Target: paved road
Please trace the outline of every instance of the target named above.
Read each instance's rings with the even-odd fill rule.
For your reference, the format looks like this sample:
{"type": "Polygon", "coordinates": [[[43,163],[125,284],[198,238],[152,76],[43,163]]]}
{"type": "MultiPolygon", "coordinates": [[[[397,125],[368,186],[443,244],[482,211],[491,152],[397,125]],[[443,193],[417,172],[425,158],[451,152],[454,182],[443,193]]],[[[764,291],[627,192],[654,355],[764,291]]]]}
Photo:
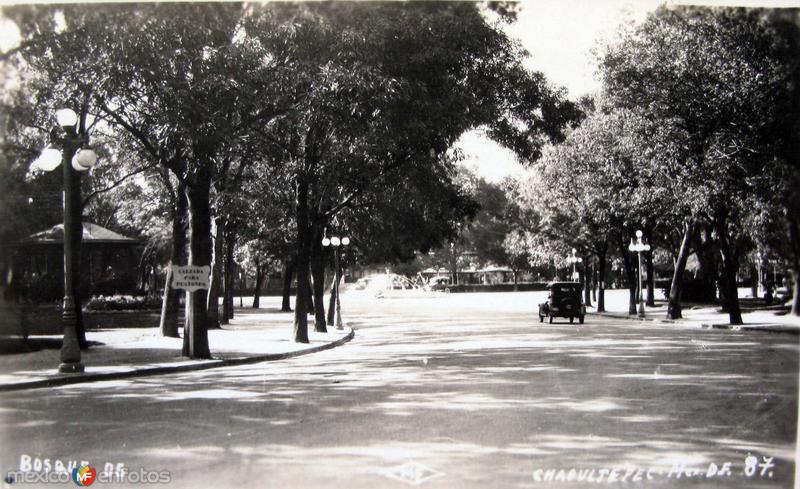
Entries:
{"type": "Polygon", "coordinates": [[[345,315],[357,330],[355,340],[339,349],[286,361],[176,375],[78,385],[3,394],[0,398],[0,462],[3,473],[36,460],[88,461],[100,471],[106,463],[124,463],[128,469],[168,470],[174,487],[407,487],[400,479],[417,480],[436,473],[422,487],[586,487],[586,482],[559,480],[579,477],[608,480],[605,470],[619,469],[615,484],[643,487],[792,487],[797,416],[798,346],[797,336],[753,332],[711,331],[589,317],[585,325],[541,324],[531,311],[540,296],[530,293],[371,300],[345,295],[345,315]],[[726,462],[731,462],[730,475],[706,478],[709,467],[722,471],[726,462]],[[761,463],[750,478],[745,473],[747,455],[761,463]],[[703,475],[686,476],[694,468],[703,475]],[[680,479],[676,469],[685,463],[680,479]]]}

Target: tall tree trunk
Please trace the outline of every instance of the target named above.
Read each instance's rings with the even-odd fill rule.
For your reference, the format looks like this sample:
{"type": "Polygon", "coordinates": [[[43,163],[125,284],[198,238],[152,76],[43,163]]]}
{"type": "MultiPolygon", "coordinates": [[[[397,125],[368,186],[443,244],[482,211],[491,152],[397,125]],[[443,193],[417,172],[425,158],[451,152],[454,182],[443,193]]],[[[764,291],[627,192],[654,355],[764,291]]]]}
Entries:
{"type": "Polygon", "coordinates": [[[584,295],[584,303],[586,307],[592,307],[591,294],[591,282],[589,273],[589,262],[587,257],[583,257],[583,270],[581,273],[581,277],[583,281],[584,295]]]}
{"type": "Polygon", "coordinates": [[[331,287],[327,319],[328,324],[334,324],[335,318],[335,310],[337,289],[337,285],[340,280],[341,276],[339,267],[334,272],[334,276],[331,287]]]}
{"type": "Polygon", "coordinates": [[[320,332],[327,332],[324,302],[325,263],[323,250],[321,242],[323,238],[323,228],[315,225],[314,229],[311,248],[311,271],[313,279],[313,295],[315,322],[315,331],[320,332]]]}
{"type": "Polygon", "coordinates": [[[736,280],[736,274],[738,266],[738,258],[730,243],[727,228],[727,211],[722,210],[716,217],[715,226],[719,242],[722,259],[722,283],[725,293],[725,302],[727,311],[729,315],[729,321],[731,325],[738,325],[743,324],[738,298],[738,292],[736,280]]]}
{"type": "Polygon", "coordinates": [[[238,283],[239,285],[239,289],[240,308],[244,308],[243,301],[244,292],[247,287],[247,278],[245,273],[243,269],[239,269],[238,274],[239,272],[239,279],[238,283]]]}
{"type": "Polygon", "coordinates": [[[641,265],[644,266],[643,275],[644,282],[643,287],[645,287],[647,292],[646,297],[644,295],[644,291],[641,291],[642,295],[642,299],[648,307],[655,307],[655,297],[653,256],[654,246],[652,235],[652,227],[649,225],[645,225],[643,229],[643,236],[644,242],[650,245],[650,251],[643,252],[641,265]]]}
{"type": "Polygon", "coordinates": [[[284,264],[282,295],[282,303],[281,312],[293,312],[290,306],[291,286],[296,266],[296,257],[293,256],[284,260],[284,264]]]}
{"type": "Polygon", "coordinates": [[[172,237],[170,261],[170,266],[167,270],[159,328],[162,336],[179,338],[179,314],[181,290],[172,288],[171,284],[172,278],[172,266],[186,265],[186,253],[187,211],[188,205],[184,183],[179,183],[176,189],[175,198],[172,211],[172,237]]]}
{"type": "Polygon", "coordinates": [[[796,191],[792,193],[793,200],[789,202],[787,216],[789,231],[789,241],[792,257],[793,299],[792,298],[791,315],[800,316],[800,218],[800,199],[797,198],[796,191]],[[794,209],[791,208],[794,204],[794,209]]]}
{"type": "Polygon", "coordinates": [[[647,278],[646,279],[646,284],[647,294],[646,305],[650,307],[655,307],[655,302],[654,298],[655,294],[654,273],[653,254],[652,243],[651,245],[651,250],[645,253],[646,264],[645,262],[647,278]]]}
{"type": "MultiPolygon", "coordinates": [[[[187,189],[190,211],[190,264],[197,266],[211,266],[212,252],[210,194],[211,178],[209,170],[204,167],[200,167],[195,175],[195,180],[187,189]]],[[[201,289],[187,293],[186,316],[186,321],[184,329],[182,355],[192,358],[211,358],[208,341],[208,315],[207,304],[208,290],[201,289]]]]}
{"type": "Polygon", "coordinates": [[[682,293],[683,277],[690,252],[690,246],[692,237],[694,233],[694,222],[690,220],[685,223],[684,234],[675,264],[668,300],[667,315],[667,319],[678,319],[682,318],[682,312],[681,297],[682,293]]]}
{"type": "Polygon", "coordinates": [[[228,310],[231,304],[230,292],[231,282],[230,284],[227,244],[228,229],[221,237],[223,243],[220,258],[222,262],[222,269],[220,275],[220,281],[218,289],[218,296],[220,296],[222,300],[221,306],[218,310],[218,318],[220,326],[229,324],[228,315],[228,310]]]}
{"type": "Polygon", "coordinates": [[[619,248],[623,261],[628,283],[629,293],[629,308],[628,315],[637,315],[637,310],[636,306],[637,298],[638,282],[636,274],[634,271],[635,267],[631,262],[632,253],[628,250],[624,241],[620,237],[619,244],[619,248]]]}
{"type": "Polygon", "coordinates": [[[230,248],[228,252],[229,254],[228,261],[230,264],[230,277],[229,281],[230,285],[230,293],[229,307],[227,313],[228,320],[234,319],[235,314],[234,303],[236,284],[236,277],[239,272],[239,267],[234,258],[234,254],[236,249],[237,237],[236,229],[230,230],[229,242],[230,248]]]}
{"type": "Polygon", "coordinates": [[[758,271],[759,269],[758,278],[758,290],[759,296],[763,297],[764,292],[767,290],[768,263],[765,248],[763,244],[759,243],[758,248],[758,271]]]}
{"type": "Polygon", "coordinates": [[[307,314],[311,315],[314,314],[315,307],[314,303],[313,282],[311,271],[310,254],[309,257],[309,265],[308,269],[306,273],[309,286],[308,287],[305,294],[306,302],[306,308],[307,314]]]}
{"type": "Polygon", "coordinates": [[[308,204],[309,184],[305,175],[300,175],[296,185],[296,195],[297,255],[296,259],[297,287],[295,303],[295,312],[293,338],[296,343],[309,343],[307,318],[308,304],[307,300],[310,295],[309,272],[309,248],[311,239],[309,227],[309,211],[308,204]]]}
{"type": "Polygon", "coordinates": [[[450,271],[452,275],[452,285],[459,285],[458,274],[458,258],[455,253],[453,246],[451,244],[450,254],[451,252],[450,259],[450,271]]]}
{"type": "Polygon", "coordinates": [[[162,303],[159,324],[159,332],[161,336],[177,338],[180,337],[178,330],[178,323],[177,319],[179,306],[180,289],[173,289],[171,285],[173,274],[172,267],[178,264],[170,260],[166,272],[164,290],[162,296],[162,303]]]}
{"type": "Polygon", "coordinates": [[[230,278],[227,277],[228,273],[227,271],[225,280],[227,281],[224,299],[225,303],[223,309],[223,316],[220,318],[225,320],[225,324],[229,324],[230,320],[234,319],[235,313],[235,303],[234,303],[236,292],[236,280],[237,266],[234,261],[231,267],[230,278]]]}
{"type": "Polygon", "coordinates": [[[261,290],[264,274],[263,266],[260,262],[256,257],[255,262],[256,273],[255,278],[253,299],[253,303],[252,307],[257,310],[260,306],[260,300],[261,290]]]}
{"type": "Polygon", "coordinates": [[[218,329],[220,325],[219,300],[223,277],[224,259],[224,238],[226,231],[226,220],[221,216],[217,216],[214,221],[213,254],[211,282],[207,298],[208,306],[208,329],[218,329]]]}
{"type": "Polygon", "coordinates": [[[703,226],[696,235],[697,249],[696,255],[698,260],[698,265],[701,279],[707,292],[707,299],[715,300],[717,296],[716,292],[718,275],[714,251],[715,247],[711,237],[711,233],[707,226],[703,226]]]}
{"type": "Polygon", "coordinates": [[[604,242],[598,249],[598,267],[597,271],[598,277],[597,281],[598,287],[597,312],[605,312],[605,289],[607,273],[607,243],[604,242]]]}
{"type": "Polygon", "coordinates": [[[230,319],[233,319],[234,313],[234,277],[236,265],[234,259],[234,253],[236,241],[236,234],[231,223],[228,223],[224,237],[225,241],[224,254],[224,271],[223,276],[224,284],[223,307],[222,313],[220,317],[221,324],[229,324],[230,319]]]}

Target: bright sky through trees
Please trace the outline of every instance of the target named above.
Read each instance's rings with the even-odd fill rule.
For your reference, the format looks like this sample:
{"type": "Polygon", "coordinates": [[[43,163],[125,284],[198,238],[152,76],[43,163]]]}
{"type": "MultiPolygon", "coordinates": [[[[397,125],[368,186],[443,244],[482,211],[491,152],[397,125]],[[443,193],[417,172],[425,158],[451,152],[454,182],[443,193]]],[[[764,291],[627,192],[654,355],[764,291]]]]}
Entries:
{"type": "MultiPolygon", "coordinates": [[[[660,4],[691,4],[778,7],[797,7],[800,2],[787,0],[778,1],[728,0],[661,1],[655,0],[537,0],[522,2],[517,22],[508,27],[507,32],[513,37],[520,40],[530,56],[525,65],[530,69],[543,72],[551,83],[566,87],[570,98],[575,99],[599,88],[599,82],[595,77],[595,64],[591,51],[596,45],[613,39],[620,25],[625,22],[639,22],[660,4]]],[[[476,130],[461,138],[458,144],[466,159],[464,163],[489,181],[496,182],[508,175],[517,175],[523,171],[512,152],[500,147],[476,130]]]]}
{"type": "MultiPolygon", "coordinates": [[[[620,24],[627,21],[639,21],[663,2],[656,0],[534,0],[521,2],[517,21],[508,27],[507,32],[513,37],[520,40],[531,56],[525,64],[528,68],[543,72],[551,83],[566,87],[571,98],[575,99],[598,88],[599,83],[595,78],[595,65],[591,52],[596,43],[612,39],[620,24]]],[[[458,144],[466,159],[465,165],[474,169],[487,180],[496,182],[507,176],[521,173],[522,169],[512,152],[489,140],[477,130],[462,137],[458,144]]],[[[700,3],[710,5],[733,5],[778,7],[797,6],[797,1],[705,0],[701,1],[668,1],[669,4],[700,3]]],[[[0,29],[0,52],[5,51],[16,45],[18,33],[12,23],[1,22],[0,29]]],[[[0,7],[6,2],[0,0],[0,7]]]]}
{"type": "MultiPolygon", "coordinates": [[[[517,22],[509,26],[507,33],[520,41],[531,56],[524,65],[530,69],[543,72],[550,83],[566,87],[571,98],[575,99],[598,88],[600,83],[594,77],[595,65],[591,52],[597,41],[608,40],[625,20],[641,20],[649,10],[655,9],[661,2],[650,0],[546,0],[548,1],[522,2],[517,22]]],[[[461,138],[458,144],[466,159],[464,163],[489,181],[497,182],[507,175],[515,175],[522,172],[522,168],[511,151],[504,149],[484,136],[478,131],[474,131],[461,138]]]]}

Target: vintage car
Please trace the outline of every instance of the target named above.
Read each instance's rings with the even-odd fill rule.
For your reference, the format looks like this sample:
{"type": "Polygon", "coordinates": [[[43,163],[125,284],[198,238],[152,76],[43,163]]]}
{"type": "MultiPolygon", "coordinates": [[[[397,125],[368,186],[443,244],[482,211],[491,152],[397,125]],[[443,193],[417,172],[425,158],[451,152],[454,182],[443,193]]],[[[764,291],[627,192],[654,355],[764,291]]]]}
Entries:
{"type": "Polygon", "coordinates": [[[431,291],[441,291],[449,293],[451,285],[449,277],[431,277],[427,285],[427,289],[431,291]]]}
{"type": "Polygon", "coordinates": [[[547,302],[540,304],[538,314],[541,322],[543,322],[545,317],[549,317],[549,322],[552,323],[554,317],[560,317],[569,318],[571,324],[577,317],[580,324],[583,324],[585,315],[585,306],[582,300],[582,284],[578,282],[553,282],[548,285],[549,294],[547,302]]]}

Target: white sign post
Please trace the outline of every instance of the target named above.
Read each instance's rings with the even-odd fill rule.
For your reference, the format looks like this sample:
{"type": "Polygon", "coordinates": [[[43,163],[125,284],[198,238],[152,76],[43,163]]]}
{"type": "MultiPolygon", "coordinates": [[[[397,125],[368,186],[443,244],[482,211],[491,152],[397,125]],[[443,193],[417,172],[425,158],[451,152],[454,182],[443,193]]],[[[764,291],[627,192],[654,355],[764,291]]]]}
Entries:
{"type": "Polygon", "coordinates": [[[200,266],[190,265],[184,266],[172,265],[172,279],[171,286],[176,289],[182,289],[191,292],[202,289],[209,289],[210,285],[210,266],[200,266]]]}

